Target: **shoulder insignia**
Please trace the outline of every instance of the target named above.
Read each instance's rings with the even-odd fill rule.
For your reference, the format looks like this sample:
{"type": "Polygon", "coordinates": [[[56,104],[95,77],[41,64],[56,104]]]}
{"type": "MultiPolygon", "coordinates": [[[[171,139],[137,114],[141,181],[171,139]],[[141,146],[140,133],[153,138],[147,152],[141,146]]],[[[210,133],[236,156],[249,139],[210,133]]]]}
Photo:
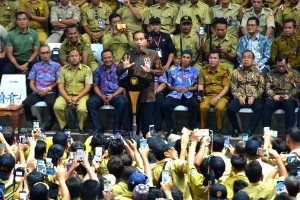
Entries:
{"type": "Polygon", "coordinates": [[[284,9],[284,4],[281,4],[279,8],[279,9],[283,11],[284,9]]]}

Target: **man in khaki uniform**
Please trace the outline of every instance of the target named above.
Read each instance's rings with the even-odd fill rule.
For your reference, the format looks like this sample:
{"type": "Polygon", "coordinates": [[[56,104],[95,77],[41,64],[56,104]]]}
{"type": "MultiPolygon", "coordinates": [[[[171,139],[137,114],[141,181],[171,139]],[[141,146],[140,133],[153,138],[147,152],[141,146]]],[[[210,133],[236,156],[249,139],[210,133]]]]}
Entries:
{"type": "Polygon", "coordinates": [[[14,6],[16,5],[11,2],[12,1],[4,0],[0,0],[0,24],[5,28],[7,32],[11,31],[15,26],[16,12],[17,14],[18,7],[14,6]]]}
{"type": "Polygon", "coordinates": [[[200,128],[202,129],[206,127],[207,115],[208,112],[211,107],[215,107],[216,119],[216,132],[220,132],[225,117],[226,111],[226,107],[228,103],[229,99],[226,95],[229,89],[230,85],[230,75],[228,70],[220,64],[220,54],[218,50],[211,50],[209,57],[209,65],[205,66],[200,70],[198,88],[199,94],[202,93],[203,95],[197,97],[200,101],[200,128]]]}
{"type": "Polygon", "coordinates": [[[19,10],[27,12],[27,13],[29,17],[29,22],[28,26],[33,29],[35,29],[38,33],[40,44],[43,45],[47,39],[47,35],[43,26],[43,24],[47,24],[48,23],[49,15],[48,5],[46,1],[40,0],[21,0],[20,2],[20,6],[19,10]]]}
{"type": "MultiPolygon", "coordinates": [[[[275,17],[275,21],[277,30],[284,30],[283,29],[283,24],[284,20],[289,19],[295,19],[297,28],[296,29],[298,34],[300,34],[299,24],[300,22],[300,7],[299,0],[289,0],[289,2],[285,4],[283,4],[279,7],[275,17]]],[[[283,31],[279,31],[281,32],[283,31]]]]}
{"type": "Polygon", "coordinates": [[[147,31],[149,32],[151,31],[149,25],[149,19],[152,17],[159,17],[161,20],[161,31],[169,34],[173,34],[176,30],[176,26],[175,22],[178,12],[178,8],[172,4],[168,3],[168,0],[158,0],[160,1],[156,4],[149,7],[147,15],[143,23],[147,25],[147,31]]]}
{"type": "Polygon", "coordinates": [[[110,28],[109,24],[109,20],[108,18],[111,13],[111,8],[106,4],[99,1],[101,0],[92,0],[90,4],[84,9],[83,10],[81,14],[81,23],[83,27],[84,31],[83,37],[87,38],[91,43],[96,43],[100,42],[103,36],[110,28]]]}
{"type": "Polygon", "coordinates": [[[91,69],[93,73],[98,66],[98,64],[92,51],[90,41],[85,38],[79,34],[78,28],[75,25],[67,27],[66,32],[66,37],[67,37],[61,45],[60,48],[60,60],[63,66],[68,64],[67,60],[67,56],[71,50],[76,50],[80,53],[82,60],[81,62],[85,65],[89,66],[91,69]]]}
{"type": "Polygon", "coordinates": [[[196,67],[199,71],[202,66],[202,52],[200,52],[200,39],[199,35],[194,32],[192,32],[192,27],[193,23],[192,22],[192,18],[189,16],[183,16],[180,21],[180,27],[181,33],[177,35],[176,35],[172,38],[174,46],[175,46],[175,57],[174,62],[173,62],[175,67],[179,65],[181,57],[181,52],[186,49],[190,49],[192,52],[194,56],[192,58],[194,63],[190,66],[192,66],[196,67]]]}
{"type": "Polygon", "coordinates": [[[176,20],[176,24],[180,24],[180,20],[182,16],[189,16],[192,18],[193,24],[192,30],[197,33],[199,33],[199,30],[200,26],[204,26],[211,23],[209,13],[209,7],[204,3],[198,0],[192,0],[186,4],[182,5],[180,9],[176,20]]]}
{"type": "Polygon", "coordinates": [[[71,50],[68,57],[69,64],[62,67],[59,74],[58,83],[58,88],[61,95],[56,100],[53,108],[56,117],[59,123],[61,129],[66,129],[66,123],[65,114],[64,112],[67,107],[76,107],[78,115],[79,127],[79,133],[85,133],[84,126],[88,112],[87,108],[86,103],[89,97],[88,93],[89,93],[91,86],[93,82],[92,73],[89,67],[80,63],[81,56],[77,50],[71,50]]]}
{"type": "Polygon", "coordinates": [[[118,10],[117,13],[121,16],[123,23],[125,23],[127,26],[129,31],[133,33],[134,32],[140,30],[142,30],[142,27],[143,21],[145,17],[147,9],[147,7],[140,5],[139,5],[137,0],[124,0],[123,7],[118,10]]]}
{"type": "Polygon", "coordinates": [[[220,59],[220,64],[227,69],[231,74],[234,68],[234,63],[236,58],[236,54],[238,43],[237,39],[233,35],[227,34],[228,27],[227,26],[227,22],[225,18],[218,18],[220,19],[216,20],[214,26],[216,34],[212,34],[211,41],[210,43],[210,38],[206,39],[204,47],[205,55],[207,57],[209,56],[209,52],[213,49],[218,49],[222,55],[220,59]]]}
{"type": "Polygon", "coordinates": [[[119,63],[121,61],[122,57],[129,49],[134,47],[133,36],[132,38],[132,33],[129,32],[127,28],[123,29],[123,27],[119,27],[121,29],[118,29],[118,25],[118,24],[122,24],[121,18],[119,14],[115,13],[112,13],[109,18],[110,19],[110,23],[111,29],[110,31],[106,33],[102,39],[102,43],[104,47],[104,49],[110,49],[113,53],[115,60],[116,63],[119,63]]]}
{"type": "Polygon", "coordinates": [[[273,41],[271,48],[271,60],[273,64],[277,64],[275,62],[275,57],[280,53],[286,56],[287,56],[289,62],[288,62],[291,67],[295,69],[297,67],[299,70],[300,60],[300,38],[296,32],[296,23],[295,19],[286,19],[284,22],[284,32],[273,41]]]}
{"type": "Polygon", "coordinates": [[[59,43],[62,36],[66,27],[72,25],[77,25],[78,22],[79,24],[80,16],[79,7],[76,5],[69,2],[69,0],[60,0],[59,4],[52,7],[50,21],[53,27],[52,33],[46,41],[45,44],[52,43],[59,43]]]}
{"type": "MultiPolygon", "coordinates": [[[[215,19],[216,18],[224,17],[227,21],[228,27],[228,33],[231,35],[236,35],[238,30],[237,23],[242,17],[242,10],[239,5],[231,3],[230,0],[221,0],[221,4],[219,5],[214,6],[211,11],[211,20],[213,24],[215,19]]],[[[212,33],[215,33],[214,27],[211,26],[210,29],[212,33]]]]}
{"type": "Polygon", "coordinates": [[[80,10],[80,12],[82,12],[84,8],[88,6],[89,3],[88,0],[70,0],[70,2],[79,6],[80,10]]]}
{"type": "Polygon", "coordinates": [[[273,29],[275,28],[274,15],[272,9],[268,8],[264,8],[264,1],[262,0],[251,0],[252,6],[251,8],[247,9],[243,16],[241,24],[241,28],[243,35],[246,35],[248,33],[247,30],[247,19],[253,16],[257,17],[259,20],[259,25],[260,27],[259,32],[272,40],[274,39],[274,33],[273,29]]]}
{"type": "Polygon", "coordinates": [[[115,12],[117,10],[119,2],[115,0],[102,0],[102,2],[106,4],[111,8],[112,12],[115,12]]]}

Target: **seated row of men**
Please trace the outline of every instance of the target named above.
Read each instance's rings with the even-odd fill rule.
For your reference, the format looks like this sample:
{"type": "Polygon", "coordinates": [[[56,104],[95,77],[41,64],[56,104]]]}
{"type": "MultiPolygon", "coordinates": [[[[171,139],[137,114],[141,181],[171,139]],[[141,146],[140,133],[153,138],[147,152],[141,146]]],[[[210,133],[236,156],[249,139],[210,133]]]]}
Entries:
{"type": "Polygon", "coordinates": [[[215,107],[217,122],[216,130],[220,132],[225,115],[226,107],[229,101],[227,94],[230,87],[234,98],[227,107],[227,113],[234,130],[232,135],[236,137],[240,131],[235,114],[243,107],[251,107],[254,112],[248,131],[249,135],[254,132],[263,113],[263,126],[270,126],[272,113],[276,109],[281,108],[285,110],[286,122],[286,130],[294,125],[294,111],[297,106],[296,96],[299,91],[299,73],[291,68],[288,64],[288,58],[280,53],[276,58],[276,69],[270,70],[265,79],[259,67],[254,65],[255,54],[249,50],[244,51],[242,55],[242,66],[236,70],[230,75],[229,70],[220,64],[221,53],[217,50],[211,50],[209,57],[209,65],[202,68],[200,72],[192,65],[193,54],[191,50],[183,50],[180,65],[170,70],[167,77],[163,72],[160,60],[156,51],[144,48],[148,45],[144,32],[137,32],[132,36],[136,47],[125,54],[119,65],[115,64],[113,54],[110,50],[103,50],[102,55],[103,64],[94,71],[94,81],[89,67],[80,63],[81,56],[77,50],[71,50],[68,56],[68,63],[60,71],[60,66],[49,60],[51,54],[49,46],[41,46],[40,51],[42,62],[35,64],[29,75],[30,85],[33,92],[24,102],[27,120],[34,120],[30,110],[30,106],[41,100],[45,100],[51,112],[51,120],[44,129],[50,129],[57,118],[61,129],[65,129],[66,123],[64,111],[67,107],[77,106],[80,133],[84,133],[84,126],[88,111],[94,128],[94,133],[104,131],[100,122],[98,108],[104,104],[112,104],[116,109],[114,121],[114,130],[120,130],[124,113],[126,123],[124,129],[131,130],[130,113],[123,94],[124,88],[118,87],[118,81],[126,76],[138,75],[148,80],[151,85],[142,91],[139,111],[142,123],[142,132],[146,135],[150,124],[154,124],[157,130],[162,128],[162,122],[164,117],[169,135],[173,132],[172,112],[177,105],[184,105],[188,107],[190,113],[189,128],[193,129],[197,127],[197,121],[199,110],[199,104],[197,97],[200,102],[200,128],[206,128],[206,116],[210,107],[215,107]],[[61,95],[54,101],[56,93],[51,90],[57,86],[61,95]],[[93,83],[95,95],[89,98],[88,94],[93,83]],[[267,99],[264,107],[262,99],[263,92],[266,91],[267,99]],[[170,92],[165,99],[163,93],[167,87],[170,92]],[[48,93],[52,94],[50,99],[48,93]]]}

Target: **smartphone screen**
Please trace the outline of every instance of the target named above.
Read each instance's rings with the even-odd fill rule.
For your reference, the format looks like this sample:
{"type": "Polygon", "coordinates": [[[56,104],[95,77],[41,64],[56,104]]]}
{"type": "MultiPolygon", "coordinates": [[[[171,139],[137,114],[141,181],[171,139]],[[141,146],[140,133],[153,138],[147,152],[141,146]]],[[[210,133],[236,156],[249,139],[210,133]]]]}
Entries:
{"type": "Polygon", "coordinates": [[[227,135],[225,138],[224,136],[224,148],[227,149],[229,148],[230,144],[230,139],[227,135]]]}
{"type": "Polygon", "coordinates": [[[140,139],[140,149],[145,149],[147,144],[147,139],[140,139]]]}
{"type": "Polygon", "coordinates": [[[27,196],[25,191],[20,191],[19,194],[19,200],[26,200],[26,196],[27,196]]]}
{"type": "Polygon", "coordinates": [[[296,162],[297,158],[296,155],[290,155],[286,157],[286,162],[288,163],[292,163],[296,162]]]}
{"type": "Polygon", "coordinates": [[[110,190],[111,186],[111,181],[109,180],[104,180],[104,191],[106,192],[110,190]]]}
{"type": "Polygon", "coordinates": [[[154,125],[149,125],[149,132],[152,137],[154,134],[154,125]]]}
{"type": "Polygon", "coordinates": [[[54,177],[55,173],[54,168],[47,167],[46,170],[46,175],[53,175],[54,177]]]}
{"type": "Polygon", "coordinates": [[[247,133],[243,133],[242,137],[242,141],[245,142],[247,142],[248,138],[249,137],[247,133]]]}
{"type": "Polygon", "coordinates": [[[114,134],[114,139],[121,139],[121,132],[120,131],[116,131],[114,134]]]}
{"type": "Polygon", "coordinates": [[[84,149],[82,148],[77,148],[76,153],[77,158],[77,162],[83,162],[84,158],[84,149]]]}
{"type": "Polygon", "coordinates": [[[71,130],[69,129],[65,129],[65,134],[68,138],[68,143],[71,139],[71,130]]]}
{"type": "Polygon", "coordinates": [[[284,192],[284,182],[282,181],[277,181],[277,192],[280,193],[284,192]]]}
{"type": "Polygon", "coordinates": [[[4,130],[3,129],[3,124],[0,124],[0,131],[4,130]]]}
{"type": "Polygon", "coordinates": [[[165,184],[169,181],[170,177],[170,174],[168,170],[163,170],[162,173],[162,183],[165,184]]]}
{"type": "Polygon", "coordinates": [[[33,131],[35,132],[40,128],[39,123],[39,121],[38,120],[34,120],[33,123],[33,131]]]}
{"type": "Polygon", "coordinates": [[[69,152],[69,158],[70,160],[74,160],[75,156],[75,152],[69,152]]]}
{"type": "Polygon", "coordinates": [[[300,179],[300,167],[297,167],[297,178],[300,179]]]}
{"type": "Polygon", "coordinates": [[[264,149],[260,147],[257,149],[257,155],[258,155],[262,156],[264,153],[264,149]]]}
{"type": "Polygon", "coordinates": [[[71,163],[67,163],[66,165],[67,169],[67,171],[69,171],[72,165],[71,163]]]}
{"type": "Polygon", "coordinates": [[[103,147],[96,147],[95,150],[95,160],[98,162],[102,160],[102,157],[103,147]]]}

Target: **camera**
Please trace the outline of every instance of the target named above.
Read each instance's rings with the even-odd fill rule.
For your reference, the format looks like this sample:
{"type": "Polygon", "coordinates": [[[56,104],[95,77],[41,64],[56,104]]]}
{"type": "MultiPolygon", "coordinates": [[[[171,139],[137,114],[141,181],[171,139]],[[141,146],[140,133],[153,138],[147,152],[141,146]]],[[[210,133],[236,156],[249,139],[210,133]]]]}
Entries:
{"type": "Polygon", "coordinates": [[[119,30],[123,30],[127,28],[126,25],[127,24],[117,24],[117,29],[119,30]]]}

